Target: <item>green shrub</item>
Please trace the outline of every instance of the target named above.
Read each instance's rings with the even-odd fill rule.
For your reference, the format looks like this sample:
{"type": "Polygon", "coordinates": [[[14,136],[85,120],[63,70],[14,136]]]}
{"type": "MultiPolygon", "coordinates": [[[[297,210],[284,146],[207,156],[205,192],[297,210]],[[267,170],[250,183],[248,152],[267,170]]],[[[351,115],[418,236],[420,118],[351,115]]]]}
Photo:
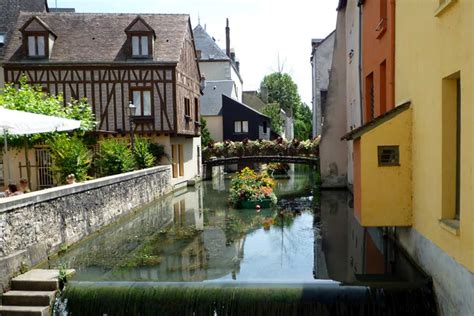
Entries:
{"type": "Polygon", "coordinates": [[[70,137],[64,134],[58,134],[47,141],[47,143],[50,147],[51,154],[53,161],[53,166],[52,168],[58,183],[65,183],[66,177],[70,174],[74,174],[77,181],[83,181],[88,179],[88,173],[91,167],[92,157],[92,153],[81,140],[77,136],[70,137]]]}
{"type": "Polygon", "coordinates": [[[161,161],[163,157],[169,158],[168,154],[165,151],[165,147],[162,145],[161,144],[149,143],[149,150],[151,154],[155,157],[155,161],[157,164],[161,161]]]}
{"type": "Polygon", "coordinates": [[[99,142],[100,148],[98,156],[96,161],[102,175],[111,175],[123,173],[131,171],[135,169],[135,161],[130,145],[126,142],[121,140],[113,139],[107,139],[99,142]]]}
{"type": "Polygon", "coordinates": [[[150,143],[147,139],[143,138],[136,138],[134,152],[133,151],[135,161],[137,168],[141,169],[153,167],[156,159],[155,156],[151,153],[150,148],[150,143]]]}

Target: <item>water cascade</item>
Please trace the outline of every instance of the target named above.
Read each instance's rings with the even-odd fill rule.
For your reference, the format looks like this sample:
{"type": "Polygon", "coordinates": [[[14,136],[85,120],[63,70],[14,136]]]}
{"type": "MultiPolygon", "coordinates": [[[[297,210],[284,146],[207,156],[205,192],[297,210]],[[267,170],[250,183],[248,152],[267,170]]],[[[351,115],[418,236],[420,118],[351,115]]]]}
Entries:
{"type": "Polygon", "coordinates": [[[56,315],[150,315],[280,315],[284,316],[299,315],[395,315],[436,315],[436,309],[430,284],[407,287],[394,286],[376,287],[346,285],[330,281],[314,284],[278,284],[274,283],[258,284],[236,282],[222,283],[198,283],[182,282],[178,283],[150,282],[71,282],[56,303],[56,315]]]}

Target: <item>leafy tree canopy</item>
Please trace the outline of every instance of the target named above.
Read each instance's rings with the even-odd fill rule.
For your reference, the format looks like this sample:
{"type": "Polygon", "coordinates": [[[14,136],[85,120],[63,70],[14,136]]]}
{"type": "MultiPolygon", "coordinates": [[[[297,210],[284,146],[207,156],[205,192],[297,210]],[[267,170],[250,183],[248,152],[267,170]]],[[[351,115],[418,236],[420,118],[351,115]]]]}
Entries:
{"type": "MultiPolygon", "coordinates": [[[[79,100],[72,99],[64,106],[64,100],[62,95],[50,95],[41,91],[41,86],[33,86],[28,84],[26,76],[23,76],[20,80],[19,89],[12,83],[6,84],[0,96],[0,105],[7,109],[16,110],[65,118],[80,120],[81,124],[80,132],[88,131],[94,128],[96,123],[91,107],[84,98],[79,100]]],[[[27,136],[17,137],[10,136],[9,140],[12,145],[16,147],[24,145],[25,139],[30,144],[47,139],[49,135],[41,134],[27,136]]]]}
{"type": "Polygon", "coordinates": [[[294,117],[294,135],[296,139],[303,140],[310,139],[312,135],[312,113],[309,107],[305,103],[300,103],[296,110],[294,117]]]}
{"type": "Polygon", "coordinates": [[[260,85],[267,89],[268,95],[268,103],[278,103],[286,112],[290,114],[295,112],[296,108],[301,102],[300,95],[299,97],[297,86],[290,75],[286,73],[276,72],[269,75],[266,75],[260,85]]]}
{"type": "MultiPolygon", "coordinates": [[[[290,116],[294,118],[294,137],[300,140],[303,140],[311,138],[312,128],[312,118],[311,109],[306,104],[302,103],[296,84],[288,73],[275,72],[266,76],[265,76],[261,83],[261,86],[267,89],[269,103],[275,103],[284,110],[290,116]]],[[[272,118],[272,127],[273,129],[275,117],[275,106],[266,112],[263,112],[272,118]]],[[[279,119],[276,119],[275,125],[279,126],[280,122],[279,119]]]]}
{"type": "Polygon", "coordinates": [[[264,107],[262,111],[263,113],[271,118],[271,126],[272,130],[280,134],[282,133],[284,124],[284,120],[281,115],[281,108],[279,104],[277,103],[269,103],[264,107]]]}

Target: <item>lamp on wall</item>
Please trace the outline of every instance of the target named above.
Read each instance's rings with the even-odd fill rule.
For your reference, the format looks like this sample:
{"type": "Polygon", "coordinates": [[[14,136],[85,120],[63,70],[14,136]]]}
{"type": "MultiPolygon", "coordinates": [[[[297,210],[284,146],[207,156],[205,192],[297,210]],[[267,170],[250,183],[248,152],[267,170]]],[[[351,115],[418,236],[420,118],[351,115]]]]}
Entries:
{"type": "Polygon", "coordinates": [[[132,150],[133,152],[135,151],[134,138],[134,130],[133,121],[136,111],[136,106],[130,100],[129,104],[128,109],[129,107],[129,116],[130,134],[130,138],[132,150]]]}

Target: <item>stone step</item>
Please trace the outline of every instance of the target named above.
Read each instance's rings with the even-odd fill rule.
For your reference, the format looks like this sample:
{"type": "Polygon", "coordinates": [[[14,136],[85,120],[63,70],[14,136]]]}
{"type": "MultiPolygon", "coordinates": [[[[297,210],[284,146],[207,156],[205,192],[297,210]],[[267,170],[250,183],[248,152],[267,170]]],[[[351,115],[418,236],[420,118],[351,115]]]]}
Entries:
{"type": "MultiPolygon", "coordinates": [[[[25,291],[53,291],[59,289],[59,280],[58,282],[59,270],[35,269],[29,271],[26,273],[12,279],[11,284],[12,290],[25,291]]],[[[68,270],[68,275],[72,275],[74,272],[74,270],[68,270]]]]}
{"type": "Polygon", "coordinates": [[[3,294],[2,299],[2,305],[19,306],[50,306],[54,299],[56,291],[17,291],[13,290],[3,294]]]}
{"type": "Polygon", "coordinates": [[[12,280],[11,282],[11,286],[12,290],[21,291],[55,291],[59,289],[59,284],[58,280],[52,280],[48,281],[42,280],[12,280]]]}
{"type": "Polygon", "coordinates": [[[49,316],[49,312],[50,310],[49,306],[0,306],[0,315],[3,316],[49,316]]]}

